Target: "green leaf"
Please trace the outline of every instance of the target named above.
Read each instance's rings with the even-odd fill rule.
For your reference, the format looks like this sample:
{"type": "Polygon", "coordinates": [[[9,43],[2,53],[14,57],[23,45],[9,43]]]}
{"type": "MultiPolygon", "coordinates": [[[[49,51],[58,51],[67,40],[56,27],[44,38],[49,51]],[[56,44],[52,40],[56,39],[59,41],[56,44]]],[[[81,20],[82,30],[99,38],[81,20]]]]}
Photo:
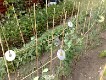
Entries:
{"type": "Polygon", "coordinates": [[[106,57],[106,50],[102,51],[99,55],[101,57],[106,57]]]}
{"type": "Polygon", "coordinates": [[[34,80],[38,80],[39,78],[39,76],[38,76],[33,79],[34,80]]]}
{"type": "Polygon", "coordinates": [[[43,73],[48,72],[48,68],[46,68],[41,72],[43,73]]]}

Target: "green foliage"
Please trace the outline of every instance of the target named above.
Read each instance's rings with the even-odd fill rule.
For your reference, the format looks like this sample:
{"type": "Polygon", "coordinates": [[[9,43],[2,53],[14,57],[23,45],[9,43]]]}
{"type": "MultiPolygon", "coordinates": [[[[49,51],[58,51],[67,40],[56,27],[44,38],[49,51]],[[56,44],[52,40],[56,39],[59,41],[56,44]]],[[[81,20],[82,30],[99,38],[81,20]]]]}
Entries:
{"type": "Polygon", "coordinates": [[[25,10],[25,0],[5,0],[5,4],[11,6],[13,4],[16,9],[16,10],[20,11],[18,10],[25,10]]]}
{"type": "MultiPolygon", "coordinates": [[[[33,31],[34,25],[31,24],[34,24],[34,21],[33,8],[30,13],[29,13],[25,11],[24,13],[26,14],[21,14],[24,12],[22,11],[20,11],[16,12],[18,18],[17,20],[14,18],[14,14],[15,16],[13,9],[12,11],[12,6],[7,13],[6,19],[2,26],[5,27],[5,35],[7,39],[7,40],[14,41],[21,41],[19,26],[17,26],[17,21],[18,19],[20,26],[20,27],[24,37],[24,39],[31,37],[33,35],[33,31]]],[[[53,21],[54,9],[55,7],[55,11],[56,13],[54,17],[55,21],[55,25],[59,24],[59,23],[61,19],[60,14],[61,16],[65,16],[62,14],[64,13],[63,8],[64,6],[65,7],[68,14],[71,14],[72,12],[73,5],[72,2],[67,3],[69,2],[67,2],[65,6],[64,5],[64,3],[60,3],[59,5],[55,5],[48,7],[47,12],[48,10],[48,16],[47,16],[45,7],[44,9],[41,9],[37,8],[36,13],[37,16],[36,16],[38,36],[40,36],[47,30],[46,25],[47,20],[49,21],[48,26],[49,24],[49,28],[51,28],[53,24],[52,21],[53,21]]],[[[2,35],[2,32],[1,33],[2,35]]]]}
{"type": "Polygon", "coordinates": [[[70,65],[71,64],[74,57],[75,56],[79,54],[77,53],[80,53],[83,49],[84,47],[83,46],[84,42],[83,44],[83,38],[80,36],[76,34],[75,29],[76,28],[71,28],[73,29],[70,29],[65,33],[64,42],[65,43],[64,48],[66,54],[66,58],[64,62],[64,71],[65,75],[69,76],[67,75],[71,73],[71,71],[69,70],[70,68],[69,69],[70,65]]]}
{"type": "Polygon", "coordinates": [[[105,78],[106,74],[106,69],[103,75],[104,75],[105,78]]]}
{"type": "Polygon", "coordinates": [[[106,57],[106,50],[102,51],[99,55],[101,57],[106,57]]]}
{"type": "Polygon", "coordinates": [[[48,68],[46,68],[42,71],[42,75],[40,77],[38,76],[33,79],[34,80],[54,80],[55,75],[54,77],[54,75],[49,75],[48,72],[48,68]]]}
{"type": "MultiPolygon", "coordinates": [[[[19,68],[20,65],[23,65],[35,59],[36,55],[36,46],[34,45],[36,45],[35,41],[35,37],[32,37],[32,38],[31,42],[30,42],[25,45],[20,49],[14,49],[14,51],[15,51],[17,55],[15,60],[13,61],[15,68],[19,68]]],[[[44,52],[46,52],[50,51],[51,46],[53,46],[53,48],[55,48],[54,43],[53,44],[51,40],[49,42],[49,46],[48,44],[48,40],[47,42],[48,38],[48,36],[50,40],[52,38],[52,34],[54,35],[54,39],[56,36],[60,36],[63,34],[60,35],[60,34],[63,30],[63,26],[59,26],[55,28],[54,27],[53,33],[52,32],[52,30],[50,30],[46,32],[40,37],[39,36],[38,40],[37,49],[39,58],[43,53],[44,55],[44,52]]],[[[10,67],[11,66],[13,65],[9,63],[10,67]]],[[[68,28],[67,26],[66,30],[68,28]]]]}
{"type": "Polygon", "coordinates": [[[5,72],[6,74],[5,68],[5,64],[4,59],[0,57],[0,80],[3,80],[4,78],[5,72]]]}

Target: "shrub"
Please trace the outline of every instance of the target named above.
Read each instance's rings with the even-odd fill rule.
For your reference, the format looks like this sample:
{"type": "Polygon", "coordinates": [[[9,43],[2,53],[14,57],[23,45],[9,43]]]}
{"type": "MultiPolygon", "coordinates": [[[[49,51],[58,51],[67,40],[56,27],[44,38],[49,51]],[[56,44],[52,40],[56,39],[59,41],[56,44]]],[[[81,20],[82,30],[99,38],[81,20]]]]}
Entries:
{"type": "MultiPolygon", "coordinates": [[[[53,21],[54,9],[55,7],[55,11],[56,13],[54,18],[55,20],[55,25],[59,24],[59,22],[61,19],[60,15],[61,16],[64,16],[63,12],[64,13],[63,9],[64,6],[67,12],[69,16],[72,12],[73,5],[72,2],[67,3],[69,2],[67,2],[65,5],[65,7],[64,4],[65,3],[60,3],[59,5],[55,5],[48,7],[48,16],[47,16],[45,7],[44,9],[39,9],[39,7],[36,11],[36,13],[37,17],[36,15],[37,26],[38,36],[40,36],[47,30],[46,23],[48,19],[49,23],[49,28],[51,28],[53,24],[52,21],[53,21]]],[[[1,28],[4,27],[5,27],[5,32],[4,32],[7,39],[8,43],[14,43],[11,45],[13,45],[17,44],[13,42],[18,42],[19,46],[21,44],[19,43],[21,40],[19,26],[17,26],[17,21],[14,17],[14,12],[12,7],[10,7],[8,12],[7,13],[6,20],[2,23],[2,27],[1,28]]],[[[32,9],[29,16],[29,13],[28,13],[24,15],[22,13],[24,12],[20,11],[17,13],[18,19],[22,33],[23,33],[23,38],[24,36],[25,41],[29,40],[30,38],[33,34],[33,27],[35,27],[31,24],[34,24],[34,18],[33,11],[32,9]]],[[[3,31],[0,29],[1,30],[1,34],[3,34],[3,31]]]]}

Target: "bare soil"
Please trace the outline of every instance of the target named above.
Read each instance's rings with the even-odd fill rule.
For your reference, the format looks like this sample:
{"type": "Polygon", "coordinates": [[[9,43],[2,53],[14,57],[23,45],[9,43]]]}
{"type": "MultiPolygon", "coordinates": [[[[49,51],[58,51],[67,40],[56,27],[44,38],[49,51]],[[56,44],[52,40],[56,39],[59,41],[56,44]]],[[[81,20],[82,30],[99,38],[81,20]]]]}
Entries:
{"type": "MultiPolygon", "coordinates": [[[[99,80],[101,74],[101,70],[102,71],[104,66],[106,63],[106,58],[100,58],[99,55],[101,51],[106,50],[106,31],[102,33],[101,33],[100,37],[102,42],[102,44],[96,48],[91,50],[89,50],[83,54],[84,55],[80,57],[79,61],[76,61],[76,63],[73,63],[72,67],[72,80],[95,80],[99,80]]],[[[71,80],[71,78],[69,79],[67,80],[71,80]]],[[[105,78],[104,80],[106,80],[105,78]]]]}

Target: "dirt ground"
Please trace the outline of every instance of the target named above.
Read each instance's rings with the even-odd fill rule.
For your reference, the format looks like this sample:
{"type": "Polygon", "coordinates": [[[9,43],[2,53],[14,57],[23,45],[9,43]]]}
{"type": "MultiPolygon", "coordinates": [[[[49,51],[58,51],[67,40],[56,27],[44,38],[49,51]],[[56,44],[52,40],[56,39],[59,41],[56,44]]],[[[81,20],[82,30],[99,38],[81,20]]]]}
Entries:
{"type": "MultiPolygon", "coordinates": [[[[106,63],[106,58],[101,58],[99,57],[99,53],[104,50],[106,50],[106,31],[102,33],[101,32],[100,38],[101,36],[102,44],[101,45],[94,49],[90,50],[89,50],[85,53],[81,57],[76,63],[73,63],[72,68],[72,80],[99,80],[101,74],[101,70],[102,71],[104,66],[106,63]]],[[[71,80],[70,78],[69,80],[71,80]]],[[[105,78],[104,80],[106,80],[105,78]]]]}

